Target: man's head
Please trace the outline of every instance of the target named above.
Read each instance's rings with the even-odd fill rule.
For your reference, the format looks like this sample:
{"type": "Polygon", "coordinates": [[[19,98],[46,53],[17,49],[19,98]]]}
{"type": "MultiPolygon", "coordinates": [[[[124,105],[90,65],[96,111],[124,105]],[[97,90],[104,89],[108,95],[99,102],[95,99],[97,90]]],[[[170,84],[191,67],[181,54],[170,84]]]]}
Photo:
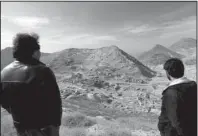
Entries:
{"type": "Polygon", "coordinates": [[[20,33],[16,34],[16,35],[13,40],[13,57],[17,59],[18,60],[25,60],[29,59],[34,58],[38,60],[39,60],[40,56],[40,46],[38,40],[39,40],[39,36],[36,34],[20,33]]]}
{"type": "Polygon", "coordinates": [[[183,62],[179,59],[175,58],[170,58],[172,59],[167,60],[164,65],[164,70],[166,71],[167,77],[169,80],[180,78],[184,76],[184,66],[183,62]]]}

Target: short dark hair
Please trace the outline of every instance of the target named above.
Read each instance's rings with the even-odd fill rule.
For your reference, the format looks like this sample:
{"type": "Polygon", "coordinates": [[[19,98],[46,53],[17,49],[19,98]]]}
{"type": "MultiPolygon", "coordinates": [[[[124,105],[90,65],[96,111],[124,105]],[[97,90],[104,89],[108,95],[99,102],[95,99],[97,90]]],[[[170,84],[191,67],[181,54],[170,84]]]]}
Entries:
{"type": "Polygon", "coordinates": [[[174,78],[178,78],[183,77],[184,73],[184,65],[182,61],[180,59],[176,58],[172,58],[168,60],[167,60],[164,65],[164,69],[168,72],[168,74],[174,78]]]}
{"type": "Polygon", "coordinates": [[[35,51],[40,49],[39,41],[38,43],[39,38],[38,34],[34,33],[30,34],[26,33],[17,33],[13,40],[13,57],[17,59],[18,60],[26,59],[31,58],[32,58],[32,56],[34,52],[35,51]]]}

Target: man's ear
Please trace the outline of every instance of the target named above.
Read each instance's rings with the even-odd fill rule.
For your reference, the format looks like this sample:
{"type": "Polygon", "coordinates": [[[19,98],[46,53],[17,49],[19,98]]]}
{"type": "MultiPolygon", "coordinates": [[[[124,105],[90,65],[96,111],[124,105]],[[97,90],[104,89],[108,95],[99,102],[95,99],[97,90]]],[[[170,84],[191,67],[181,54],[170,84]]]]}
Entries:
{"type": "Polygon", "coordinates": [[[167,77],[171,82],[172,78],[168,72],[167,73],[167,77]]]}
{"type": "Polygon", "coordinates": [[[167,80],[171,80],[170,77],[170,76],[166,70],[165,69],[166,75],[166,77],[169,79],[167,80]]]}
{"type": "Polygon", "coordinates": [[[40,50],[36,50],[36,52],[35,50],[32,56],[34,58],[38,60],[40,59],[41,55],[40,50]]]}

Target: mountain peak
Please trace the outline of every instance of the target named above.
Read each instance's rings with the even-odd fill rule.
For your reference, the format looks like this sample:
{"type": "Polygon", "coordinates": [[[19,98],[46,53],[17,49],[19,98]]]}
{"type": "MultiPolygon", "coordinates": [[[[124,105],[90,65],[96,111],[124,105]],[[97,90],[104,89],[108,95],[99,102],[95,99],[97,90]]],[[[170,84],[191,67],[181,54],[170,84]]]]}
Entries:
{"type": "Polygon", "coordinates": [[[188,50],[192,48],[196,48],[196,39],[190,38],[183,38],[181,39],[170,46],[170,50],[171,49],[175,51],[179,51],[184,49],[187,50],[188,50]]]}
{"type": "Polygon", "coordinates": [[[118,50],[120,48],[115,45],[109,45],[111,46],[106,46],[98,49],[109,49],[118,50]]]}
{"type": "Polygon", "coordinates": [[[196,41],[196,39],[192,38],[183,38],[179,40],[182,41],[186,41],[184,42],[192,41],[196,41]]]}
{"type": "Polygon", "coordinates": [[[156,44],[154,48],[163,48],[165,47],[159,44],[156,44]]]}
{"type": "Polygon", "coordinates": [[[143,53],[143,54],[138,58],[142,61],[147,64],[156,65],[162,64],[168,59],[173,57],[177,58],[181,58],[184,56],[182,55],[177,53],[159,44],[158,44],[156,45],[155,45],[152,49],[148,51],[143,53]]]}
{"type": "Polygon", "coordinates": [[[99,69],[107,69],[111,68],[116,69],[119,71],[127,71],[131,73],[134,73],[134,75],[140,75],[146,77],[151,77],[155,76],[155,72],[150,69],[137,60],[133,57],[129,55],[125,52],[120,49],[116,46],[114,45],[110,45],[112,46],[107,46],[100,48],[86,51],[82,51],[85,49],[78,49],[74,51],[76,52],[72,52],[73,49],[67,50],[63,52],[60,52],[58,55],[50,55],[43,59],[45,61],[46,59],[49,63],[49,66],[58,73],[60,73],[66,71],[79,71],[88,72],[89,74],[89,70],[94,70],[92,71],[99,69]],[[48,61],[48,57],[49,59],[51,61],[48,61]]]}
{"type": "Polygon", "coordinates": [[[157,52],[162,52],[167,51],[167,48],[160,44],[157,44],[150,50],[156,53],[157,52]]]}
{"type": "Polygon", "coordinates": [[[108,46],[111,48],[117,48],[118,50],[118,46],[114,45],[108,46]]]}

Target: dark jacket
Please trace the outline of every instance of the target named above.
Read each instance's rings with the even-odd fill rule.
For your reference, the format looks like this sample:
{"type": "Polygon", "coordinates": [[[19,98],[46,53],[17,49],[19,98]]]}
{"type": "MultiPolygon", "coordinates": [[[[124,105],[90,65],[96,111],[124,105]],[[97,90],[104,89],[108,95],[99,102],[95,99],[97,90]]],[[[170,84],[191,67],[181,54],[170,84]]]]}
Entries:
{"type": "Polygon", "coordinates": [[[197,136],[197,86],[196,82],[192,81],[188,82],[173,85],[164,90],[162,94],[162,101],[161,114],[159,117],[158,129],[160,130],[161,136],[197,136]]]}
{"type": "Polygon", "coordinates": [[[50,125],[60,126],[61,122],[62,110],[62,105],[61,100],[60,93],[55,77],[53,73],[46,65],[35,59],[31,59],[31,60],[24,62],[15,61],[9,65],[1,71],[1,85],[2,87],[0,93],[0,104],[12,115],[14,122],[14,126],[27,129],[34,128],[41,128],[50,125]]]}

